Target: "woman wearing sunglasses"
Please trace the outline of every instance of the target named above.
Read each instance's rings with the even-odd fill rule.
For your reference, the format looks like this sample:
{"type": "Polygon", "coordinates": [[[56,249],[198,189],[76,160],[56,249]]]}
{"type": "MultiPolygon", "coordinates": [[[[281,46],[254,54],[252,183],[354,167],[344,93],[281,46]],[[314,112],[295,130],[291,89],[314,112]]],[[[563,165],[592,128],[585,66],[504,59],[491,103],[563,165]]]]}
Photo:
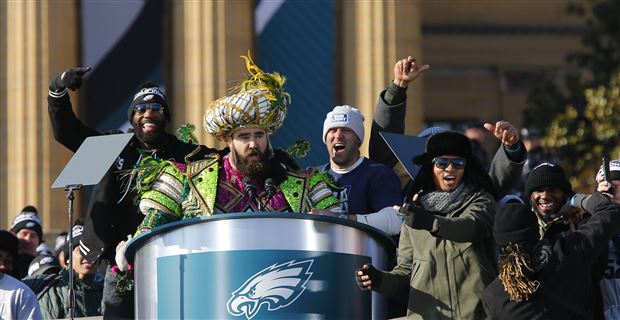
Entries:
{"type": "Polygon", "coordinates": [[[493,220],[496,209],[496,192],[488,175],[472,152],[471,142],[461,133],[447,131],[434,134],[427,141],[425,153],[412,160],[422,168],[413,183],[415,195],[410,203],[394,208],[405,215],[399,242],[397,266],[390,272],[379,270],[370,265],[365,265],[356,272],[358,283],[363,289],[370,289],[390,295],[409,295],[407,319],[483,319],[485,314],[480,299],[482,292],[497,274],[492,234],[493,220]]]}

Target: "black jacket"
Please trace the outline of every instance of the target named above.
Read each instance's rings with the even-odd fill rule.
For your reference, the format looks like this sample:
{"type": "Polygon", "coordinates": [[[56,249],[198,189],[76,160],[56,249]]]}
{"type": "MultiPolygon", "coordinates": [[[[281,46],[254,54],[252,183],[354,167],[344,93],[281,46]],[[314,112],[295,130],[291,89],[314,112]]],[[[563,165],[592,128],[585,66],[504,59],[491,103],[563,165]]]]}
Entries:
{"type": "MultiPolygon", "coordinates": [[[[98,185],[95,186],[87,209],[84,234],[80,242],[80,250],[87,260],[93,262],[101,258],[107,259],[113,263],[116,245],[129,234],[133,234],[144,217],[133,203],[133,197],[127,184],[129,178],[121,179],[121,171],[132,169],[140,157],[138,140],[134,137],[124,149],[98,185]]],[[[102,132],[86,126],[75,116],[68,94],[58,98],[48,97],[48,110],[55,139],[69,149],[75,152],[87,137],[101,135],[123,133],[119,130],[102,132]]],[[[185,156],[197,148],[196,145],[182,142],[172,135],[167,133],[165,144],[157,150],[154,156],[158,158],[182,162],[185,156]]],[[[208,151],[216,152],[218,151],[202,147],[208,151]]]]}
{"type": "Polygon", "coordinates": [[[547,246],[538,246],[533,256],[540,256],[540,252],[546,247],[550,254],[546,262],[539,271],[534,274],[533,279],[540,281],[540,288],[526,301],[518,302],[510,301],[500,280],[496,278],[484,291],[482,299],[488,319],[585,319],[579,313],[594,315],[591,296],[593,291],[591,272],[593,263],[606,247],[609,240],[620,228],[620,206],[608,200],[593,201],[592,208],[593,216],[575,231],[565,233],[561,236],[549,241],[547,246]]]}

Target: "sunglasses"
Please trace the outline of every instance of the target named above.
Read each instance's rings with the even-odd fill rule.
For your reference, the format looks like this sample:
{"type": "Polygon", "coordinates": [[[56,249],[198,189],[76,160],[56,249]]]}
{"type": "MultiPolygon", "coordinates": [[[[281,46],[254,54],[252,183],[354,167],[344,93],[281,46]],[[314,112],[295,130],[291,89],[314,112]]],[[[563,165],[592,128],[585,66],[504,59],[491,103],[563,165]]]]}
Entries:
{"type": "Polygon", "coordinates": [[[457,158],[451,159],[439,157],[435,157],[432,161],[436,168],[441,169],[445,169],[451,164],[454,169],[464,169],[466,165],[466,159],[462,158],[457,158]]]}
{"type": "Polygon", "coordinates": [[[158,103],[151,103],[147,104],[139,104],[134,107],[134,111],[139,114],[144,114],[147,110],[151,110],[154,113],[158,113],[162,114],[164,110],[164,106],[158,103]]]}

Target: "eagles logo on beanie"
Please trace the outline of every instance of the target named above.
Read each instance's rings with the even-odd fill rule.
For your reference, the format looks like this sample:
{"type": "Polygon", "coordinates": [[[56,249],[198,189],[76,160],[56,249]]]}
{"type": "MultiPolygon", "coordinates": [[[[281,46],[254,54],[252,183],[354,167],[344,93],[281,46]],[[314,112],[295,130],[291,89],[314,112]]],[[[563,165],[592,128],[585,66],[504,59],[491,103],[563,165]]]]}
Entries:
{"type": "Polygon", "coordinates": [[[525,191],[528,197],[531,196],[532,192],[543,187],[552,187],[560,189],[568,197],[572,192],[572,187],[566,176],[562,167],[556,164],[548,163],[545,162],[535,167],[531,172],[525,184],[525,191]]]}
{"type": "Polygon", "coordinates": [[[145,82],[139,86],[138,92],[134,96],[132,101],[128,108],[128,119],[131,124],[134,113],[134,107],[140,104],[156,103],[160,103],[164,108],[163,110],[165,118],[169,121],[171,117],[169,107],[167,103],[166,97],[162,90],[158,86],[152,82],[145,82]]]}
{"type": "Polygon", "coordinates": [[[58,259],[54,256],[49,254],[41,254],[36,256],[30,264],[28,268],[28,276],[38,275],[43,274],[54,274],[58,273],[61,269],[58,259]]]}
{"type": "MultiPolygon", "coordinates": [[[[68,259],[68,255],[72,252],[75,247],[78,246],[82,237],[84,229],[84,226],[80,224],[76,224],[72,227],[71,234],[72,238],[71,240],[71,244],[70,249],[67,245],[69,242],[70,238],[70,234],[67,234],[65,241],[65,244],[63,250],[65,255],[65,259],[68,259]]],[[[82,252],[83,256],[86,256],[86,252],[83,252],[83,248],[79,247],[82,252]]]]}
{"type": "Polygon", "coordinates": [[[496,242],[500,247],[508,245],[510,243],[516,244],[533,240],[538,240],[539,236],[539,231],[538,220],[534,212],[532,212],[529,205],[518,203],[508,203],[500,208],[496,215],[494,220],[493,233],[496,242]]]}
{"type": "Polygon", "coordinates": [[[11,226],[10,231],[16,234],[23,229],[27,229],[35,231],[39,236],[39,237],[42,242],[43,236],[42,223],[38,215],[37,209],[32,206],[27,206],[22,209],[20,213],[15,217],[11,226]]]}

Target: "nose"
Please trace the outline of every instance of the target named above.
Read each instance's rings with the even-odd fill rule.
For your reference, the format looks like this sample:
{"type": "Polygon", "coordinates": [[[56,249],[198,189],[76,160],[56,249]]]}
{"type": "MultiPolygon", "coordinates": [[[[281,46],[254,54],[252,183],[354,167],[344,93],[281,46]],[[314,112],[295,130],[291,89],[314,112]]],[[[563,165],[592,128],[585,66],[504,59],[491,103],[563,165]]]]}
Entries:
{"type": "Polygon", "coordinates": [[[334,132],[334,136],[335,138],[339,138],[343,136],[344,130],[341,128],[337,128],[334,132]]]}
{"type": "Polygon", "coordinates": [[[144,113],[144,117],[149,117],[153,115],[154,113],[154,112],[151,108],[147,108],[145,112],[144,113]]]}

